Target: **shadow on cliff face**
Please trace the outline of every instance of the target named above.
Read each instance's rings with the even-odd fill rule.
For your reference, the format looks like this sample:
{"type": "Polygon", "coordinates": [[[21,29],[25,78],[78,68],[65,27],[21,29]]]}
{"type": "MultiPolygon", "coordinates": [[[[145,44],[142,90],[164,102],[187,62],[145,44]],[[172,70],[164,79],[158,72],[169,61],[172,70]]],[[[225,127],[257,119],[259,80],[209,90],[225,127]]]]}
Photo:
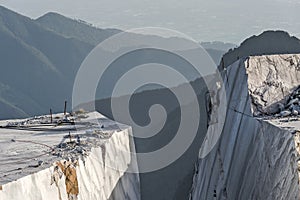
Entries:
{"type": "MultiPolygon", "coordinates": [[[[201,118],[200,119],[197,134],[192,143],[182,156],[169,165],[161,169],[155,171],[139,174],[141,190],[141,198],[144,200],[151,200],[176,199],[181,200],[188,199],[194,172],[194,166],[198,158],[199,151],[207,130],[207,113],[205,100],[207,89],[202,78],[188,84],[191,84],[198,98],[191,101],[198,101],[201,118]]],[[[130,103],[129,108],[131,117],[135,123],[141,126],[145,126],[149,124],[151,120],[149,116],[149,110],[152,105],[158,104],[165,108],[167,117],[166,121],[161,130],[153,136],[148,138],[134,138],[137,153],[143,153],[152,152],[165,146],[175,137],[181,118],[181,108],[185,108],[192,113],[193,109],[191,102],[187,102],[183,105],[179,105],[172,93],[168,88],[151,90],[140,92],[130,96],[124,96],[113,99],[115,104],[129,106],[123,102],[130,98],[130,103]]],[[[291,37],[286,33],[281,31],[269,31],[258,36],[254,36],[248,39],[239,47],[234,50],[228,52],[223,58],[221,63],[221,67],[228,66],[240,58],[252,55],[288,53],[300,52],[300,42],[297,38],[291,37]]],[[[95,109],[114,121],[114,118],[111,109],[111,105],[112,99],[97,100],[95,109]]],[[[124,179],[128,179],[128,173],[120,181],[112,194],[111,199],[116,199],[119,189],[124,183],[124,179]]],[[[139,133],[139,135],[152,135],[153,133],[145,131],[144,133],[139,133]]],[[[138,165],[143,165],[139,155],[137,155],[138,165]]],[[[124,121],[116,120],[118,121],[127,124],[126,118],[124,121]]],[[[135,135],[138,131],[133,128],[133,132],[135,135]]],[[[157,127],[163,125],[158,122],[157,127]]],[[[194,119],[190,119],[191,124],[194,119]]]]}
{"type": "MultiPolygon", "coordinates": [[[[181,157],[166,167],[153,172],[143,173],[139,173],[140,183],[141,199],[146,200],[151,200],[176,199],[181,200],[188,199],[192,183],[195,164],[198,158],[199,150],[206,134],[207,128],[207,116],[206,111],[205,96],[207,89],[202,78],[190,83],[197,92],[197,98],[192,101],[198,101],[201,116],[198,131],[194,139],[191,144],[181,157]]],[[[181,118],[181,109],[186,109],[190,112],[194,111],[190,101],[185,105],[179,105],[168,89],[159,89],[155,90],[145,91],[131,96],[130,113],[132,117],[138,123],[142,125],[147,125],[149,122],[148,110],[151,105],[158,104],[162,105],[165,109],[167,113],[167,119],[163,127],[160,132],[153,136],[148,138],[136,138],[134,139],[136,150],[139,153],[151,152],[160,149],[166,145],[175,137],[181,118]]],[[[111,99],[105,99],[96,101],[96,110],[110,118],[113,119],[112,112],[110,108],[111,99]]],[[[134,178],[134,174],[125,174],[123,178],[121,178],[111,195],[110,199],[116,199],[122,189],[124,184],[134,178]]],[[[114,100],[122,105],[123,97],[114,100]]],[[[137,156],[138,164],[139,165],[141,161],[138,154],[137,156]]],[[[189,123],[194,123],[192,118],[189,123]]],[[[146,132],[142,134],[154,134],[146,132]]],[[[135,133],[134,128],[132,133],[135,133]]]]}

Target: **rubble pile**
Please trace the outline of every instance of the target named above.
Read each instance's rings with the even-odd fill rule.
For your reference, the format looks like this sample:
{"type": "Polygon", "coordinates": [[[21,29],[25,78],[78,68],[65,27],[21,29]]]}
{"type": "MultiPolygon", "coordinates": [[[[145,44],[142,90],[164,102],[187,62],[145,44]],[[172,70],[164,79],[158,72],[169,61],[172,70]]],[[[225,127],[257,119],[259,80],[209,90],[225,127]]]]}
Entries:
{"type": "Polygon", "coordinates": [[[295,90],[293,92],[288,98],[286,102],[287,102],[286,104],[280,103],[278,103],[278,110],[279,112],[275,114],[275,117],[281,117],[296,116],[300,115],[300,86],[295,90]]]}
{"type": "Polygon", "coordinates": [[[96,148],[98,147],[105,148],[105,144],[106,140],[110,138],[113,134],[113,131],[107,132],[102,131],[97,129],[91,132],[87,130],[85,134],[68,135],[64,136],[64,139],[69,140],[66,142],[62,142],[53,149],[52,155],[59,157],[66,160],[73,160],[79,158],[83,158],[88,156],[88,152],[90,152],[92,148],[96,148]]]}

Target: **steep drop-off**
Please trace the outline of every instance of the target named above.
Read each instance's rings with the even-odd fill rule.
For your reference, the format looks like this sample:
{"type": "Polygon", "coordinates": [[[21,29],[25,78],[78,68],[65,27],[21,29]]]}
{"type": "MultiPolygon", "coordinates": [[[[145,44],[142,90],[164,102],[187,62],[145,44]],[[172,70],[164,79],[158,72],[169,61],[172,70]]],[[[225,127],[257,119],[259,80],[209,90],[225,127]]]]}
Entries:
{"type": "MultiPolygon", "coordinates": [[[[298,67],[299,59],[299,55],[275,55],[271,56],[259,56],[251,57],[239,60],[234,63],[221,72],[224,79],[224,84],[228,106],[223,130],[219,140],[210,153],[206,157],[200,150],[198,163],[196,167],[190,198],[191,199],[282,199],[299,199],[299,188],[297,168],[298,152],[296,151],[293,133],[290,129],[284,129],[262,118],[254,117],[253,113],[261,109],[267,108],[282,100],[291,93],[300,82],[300,72],[298,67]],[[253,99],[263,99],[263,101],[253,101],[253,99]]],[[[207,135],[214,134],[214,126],[219,126],[218,122],[210,125],[207,135]]],[[[224,117],[214,112],[212,118],[224,117]]],[[[209,148],[209,144],[205,144],[204,149],[209,148]]]]}

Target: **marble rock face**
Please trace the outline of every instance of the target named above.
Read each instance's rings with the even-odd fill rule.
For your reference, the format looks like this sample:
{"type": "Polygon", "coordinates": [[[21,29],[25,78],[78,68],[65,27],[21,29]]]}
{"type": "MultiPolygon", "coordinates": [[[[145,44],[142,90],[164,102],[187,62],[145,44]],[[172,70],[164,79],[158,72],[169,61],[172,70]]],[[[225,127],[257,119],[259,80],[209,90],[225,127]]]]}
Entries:
{"type": "MultiPolygon", "coordinates": [[[[252,110],[257,116],[262,115],[272,115],[281,112],[285,110],[290,110],[292,113],[291,106],[294,105],[299,105],[300,75],[300,55],[295,54],[293,55],[273,55],[257,56],[249,57],[245,62],[245,66],[246,72],[249,76],[248,81],[248,86],[249,92],[252,102],[252,110]]],[[[287,113],[281,113],[284,115],[287,113]]]]}
{"type": "MultiPolygon", "coordinates": [[[[271,56],[255,56],[241,59],[229,66],[221,72],[225,81],[223,85],[226,91],[227,107],[226,117],[221,136],[208,155],[202,156],[200,151],[198,162],[196,166],[190,197],[191,200],[209,199],[264,199],[268,200],[279,199],[299,199],[299,180],[297,171],[298,167],[297,163],[299,155],[295,146],[295,132],[300,126],[296,115],[293,128],[292,130],[288,124],[285,128],[278,125],[284,120],[289,120],[283,116],[292,116],[298,108],[299,103],[298,99],[300,79],[300,72],[299,67],[300,55],[273,55],[271,56]],[[273,123],[265,118],[265,116],[272,116],[275,118],[276,113],[279,123],[273,123]]],[[[218,124],[213,124],[208,129],[208,134],[214,134],[214,127],[218,124]]],[[[213,118],[224,117],[219,114],[213,118]]]]}

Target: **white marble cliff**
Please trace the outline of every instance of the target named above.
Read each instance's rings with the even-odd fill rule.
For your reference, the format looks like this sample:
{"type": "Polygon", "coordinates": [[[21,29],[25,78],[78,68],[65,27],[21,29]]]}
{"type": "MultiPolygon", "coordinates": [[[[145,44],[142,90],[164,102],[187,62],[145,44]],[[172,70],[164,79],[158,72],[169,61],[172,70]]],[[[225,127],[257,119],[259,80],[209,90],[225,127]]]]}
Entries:
{"type": "MultiPolygon", "coordinates": [[[[291,97],[300,84],[300,55],[275,55],[255,56],[241,59],[221,71],[224,81],[224,85],[226,92],[228,108],[223,130],[220,139],[209,154],[204,156],[200,150],[198,162],[195,168],[195,173],[190,198],[191,200],[230,199],[246,199],[283,200],[299,199],[299,181],[297,170],[297,163],[299,156],[295,144],[295,139],[300,127],[299,116],[290,112],[288,116],[283,116],[282,111],[292,111],[290,101],[296,97],[291,97]],[[292,117],[297,125],[291,126],[281,124],[291,122],[292,117]]],[[[212,113],[215,123],[210,123],[207,134],[214,134],[215,127],[219,125],[222,115],[216,113],[212,113]]],[[[209,144],[205,144],[204,149],[209,148],[209,144]]],[[[295,106],[300,105],[295,102],[295,106]]]]}

